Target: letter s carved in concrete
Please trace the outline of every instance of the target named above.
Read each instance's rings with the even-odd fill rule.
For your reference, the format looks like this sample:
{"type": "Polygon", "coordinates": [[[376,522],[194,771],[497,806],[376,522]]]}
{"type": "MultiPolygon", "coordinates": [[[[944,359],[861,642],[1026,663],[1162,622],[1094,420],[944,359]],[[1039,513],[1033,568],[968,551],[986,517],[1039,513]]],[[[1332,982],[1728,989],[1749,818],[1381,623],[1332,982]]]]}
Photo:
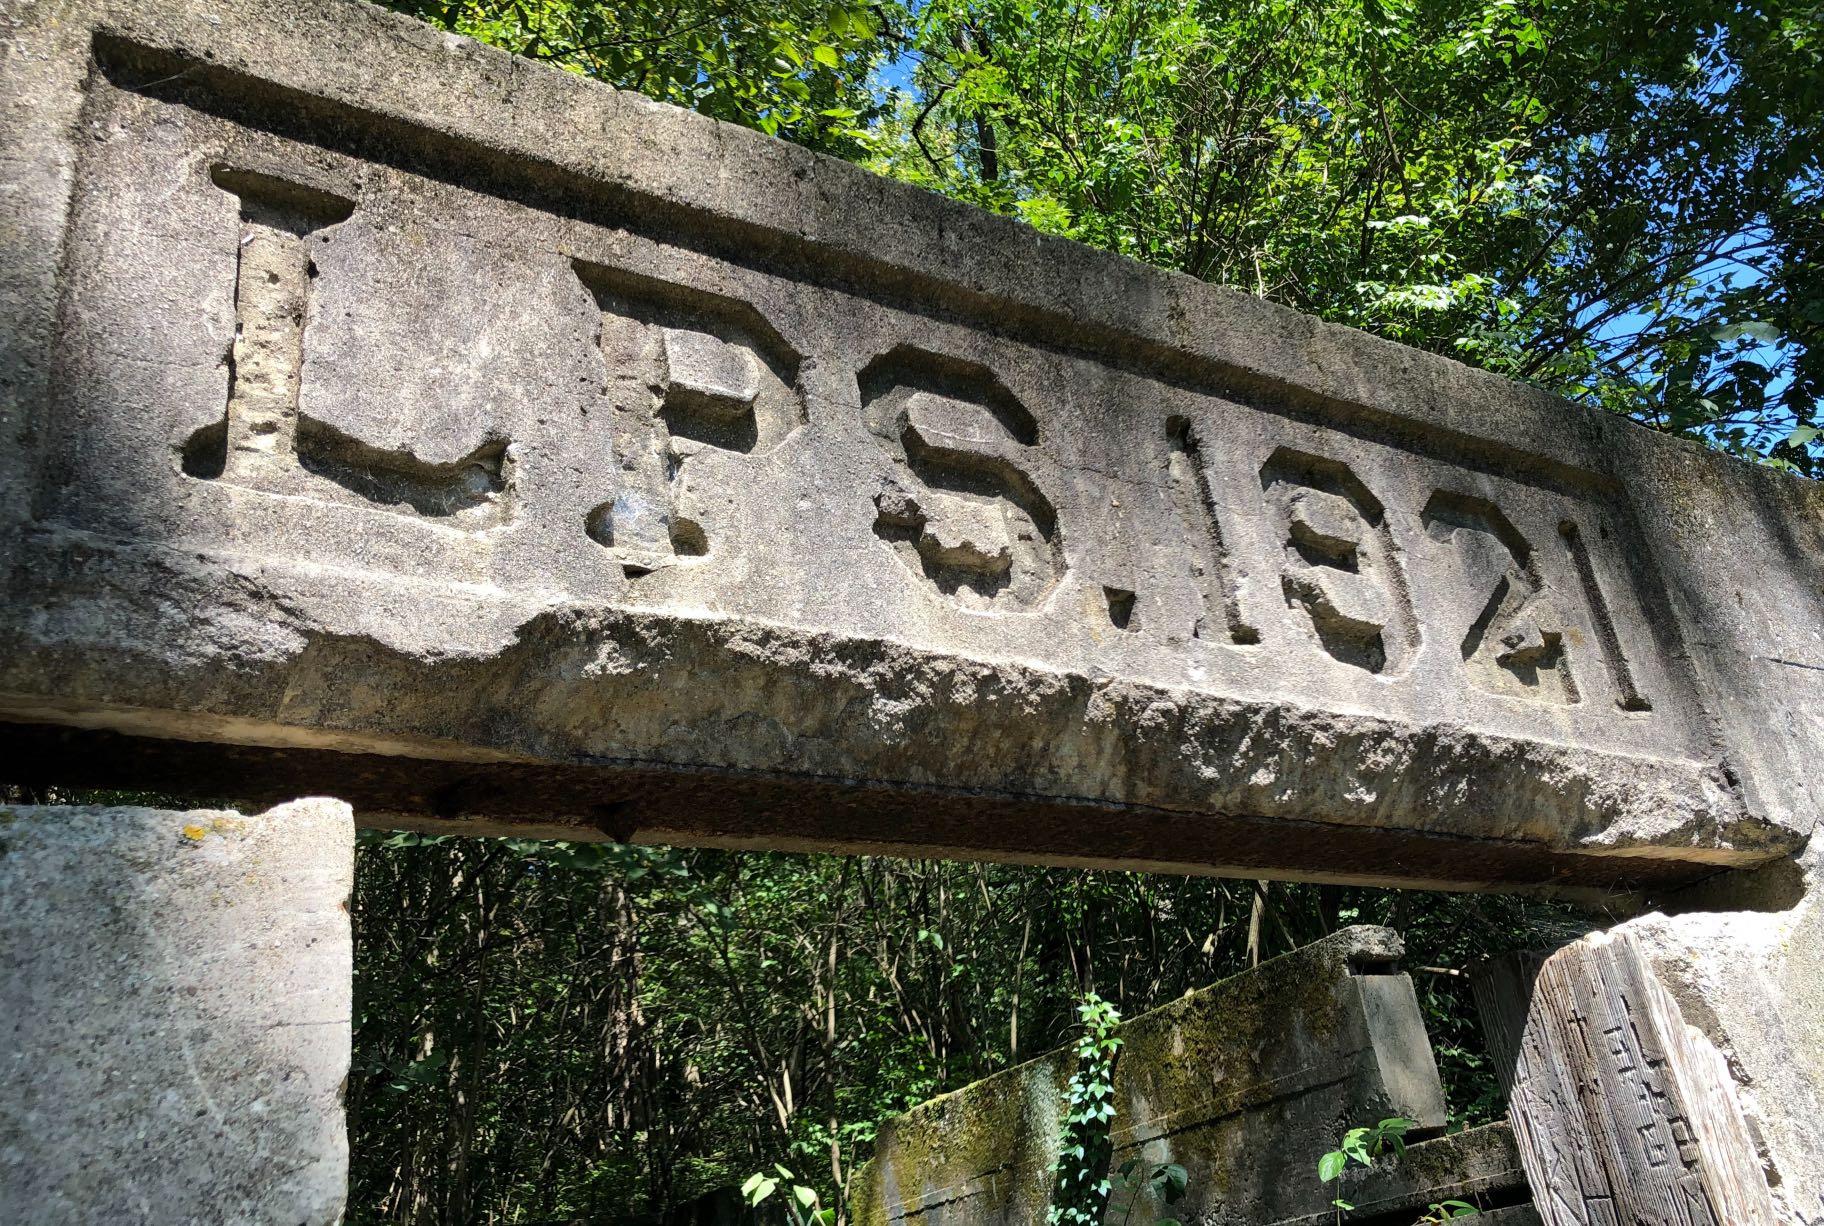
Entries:
{"type": "Polygon", "coordinates": [[[892,546],[905,565],[967,610],[1024,613],[1040,607],[1056,587],[1066,568],[1056,509],[1030,474],[1037,459],[1038,426],[1033,416],[989,369],[970,362],[902,345],[873,361],[861,373],[860,384],[867,427],[888,445],[899,465],[875,496],[875,535],[892,546]]]}

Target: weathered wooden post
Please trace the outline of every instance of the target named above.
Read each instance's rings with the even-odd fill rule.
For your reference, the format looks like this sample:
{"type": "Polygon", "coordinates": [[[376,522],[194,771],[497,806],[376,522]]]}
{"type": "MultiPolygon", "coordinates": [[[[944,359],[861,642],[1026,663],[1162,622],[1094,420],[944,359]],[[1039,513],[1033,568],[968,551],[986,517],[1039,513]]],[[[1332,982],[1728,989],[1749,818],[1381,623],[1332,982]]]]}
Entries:
{"type": "Polygon", "coordinates": [[[1548,1222],[1653,1222],[1778,1222],[1801,1226],[1824,1224],[1824,1135],[1817,1126],[1824,1099],[1824,845],[1795,861],[1755,873],[1722,878],[1666,901],[1665,907],[1551,954],[1518,956],[1485,967],[1475,980],[1477,1002],[1497,1065],[1511,1089],[1512,1120],[1548,1222]]]}
{"type": "Polygon", "coordinates": [[[1540,1214],[1548,1226],[1609,1226],[1620,1223],[1678,1226],[1774,1226],[1779,1220],[1726,1063],[1710,1040],[1690,1025],[1626,928],[1578,940],[1545,959],[1511,1002],[1511,1011],[1495,1027],[1504,1037],[1490,1046],[1511,1059],[1509,1116],[1540,1214]]]}

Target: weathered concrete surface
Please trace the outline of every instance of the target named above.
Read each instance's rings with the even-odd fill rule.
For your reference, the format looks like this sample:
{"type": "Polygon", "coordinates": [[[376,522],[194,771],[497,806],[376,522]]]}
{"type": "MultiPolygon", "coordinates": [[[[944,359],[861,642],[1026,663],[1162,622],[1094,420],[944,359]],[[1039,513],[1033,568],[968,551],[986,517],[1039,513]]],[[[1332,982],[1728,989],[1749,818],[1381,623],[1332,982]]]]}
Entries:
{"type": "MultiPolygon", "coordinates": [[[[1188,1197],[1175,1206],[1137,1206],[1135,1221],[1165,1216],[1226,1226],[1333,1220],[1337,1187],[1318,1182],[1315,1163],[1351,1127],[1401,1113],[1432,1130],[1446,1123],[1443,1095],[1411,981],[1395,967],[1403,948],[1388,929],[1360,927],[1347,930],[1125,1023],[1114,1077],[1113,1166],[1137,1156],[1149,1163],[1177,1162],[1188,1170],[1188,1197]]],[[[850,1190],[858,1226],[911,1222],[926,1226],[1028,1226],[1046,1221],[1075,1055],[1065,1048],[924,1104],[882,1125],[875,1158],[856,1175],[850,1190]]],[[[1342,1193],[1374,1213],[1414,1210],[1450,1196],[1506,1204],[1526,1196],[1511,1137],[1501,1130],[1428,1141],[1406,1163],[1350,1177],[1342,1193]]]]}
{"type": "Polygon", "coordinates": [[[1824,1226],[1824,1049],[1824,842],[1814,842],[1798,864],[1787,864],[1690,892],[1677,905],[1710,908],[1673,915],[1656,913],[1625,923],[1617,931],[1632,935],[1677,1001],[1687,1021],[1704,1032],[1722,1053],[1737,1084],[1737,1097],[1759,1144],[1765,1175],[1785,1221],[1801,1226],[1824,1226]]]}
{"type": "Polygon", "coordinates": [[[340,1221],[348,1166],[342,1097],[350,1056],[352,817],[341,802],[305,799],[261,814],[96,807],[0,807],[0,1148],[0,1219],[11,1226],[183,1222],[319,1226],[340,1221]]]}
{"type": "Polygon", "coordinates": [[[350,795],[363,819],[749,845],[833,847],[1455,886],[1665,884],[1786,853],[1815,821],[1812,771],[1824,734],[1821,493],[1430,356],[1066,243],[764,138],[582,81],[346,0],[4,0],[0,124],[0,716],[18,723],[16,767],[78,782],[159,774],[238,793],[281,787],[350,795]]]}
{"type": "MultiPolygon", "coordinates": [[[[1411,1144],[1403,1156],[1387,1156],[1371,1168],[1352,1167],[1336,1184],[1328,1185],[1328,1194],[1357,1206],[1346,1221],[1418,1222],[1431,1205],[1447,1200],[1462,1200],[1479,1208],[1473,1226],[1540,1226],[1511,1129],[1497,1123],[1411,1144]]],[[[1269,1226],[1336,1226],[1335,1206],[1330,1205],[1276,1222],[1269,1226]]]]}

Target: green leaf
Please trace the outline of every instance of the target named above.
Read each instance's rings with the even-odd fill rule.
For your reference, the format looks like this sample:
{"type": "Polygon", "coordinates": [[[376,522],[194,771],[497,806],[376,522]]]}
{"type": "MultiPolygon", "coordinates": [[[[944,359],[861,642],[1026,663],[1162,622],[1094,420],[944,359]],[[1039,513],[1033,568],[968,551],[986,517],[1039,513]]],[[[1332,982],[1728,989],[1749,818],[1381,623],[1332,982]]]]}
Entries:
{"type": "Polygon", "coordinates": [[[1318,1173],[1321,1181],[1327,1183],[1339,1178],[1347,1165],[1347,1156],[1342,1150],[1328,1152],[1321,1157],[1318,1163],[1318,1173]]]}
{"type": "Polygon", "coordinates": [[[1188,1173],[1182,1165],[1172,1163],[1161,1168],[1165,1192],[1164,1198],[1167,1204],[1174,1204],[1186,1195],[1188,1184],[1188,1173]]]}
{"type": "Polygon", "coordinates": [[[1714,330],[1711,334],[1712,338],[1719,341],[1729,341],[1746,338],[1769,344],[1777,344],[1782,338],[1782,333],[1776,325],[1760,321],[1750,321],[1725,326],[1714,330]]]}
{"type": "Polygon", "coordinates": [[[840,55],[835,48],[827,45],[817,45],[813,50],[812,55],[813,59],[820,64],[832,69],[839,67],[841,63],[840,55]]]}
{"type": "Polygon", "coordinates": [[[796,1185],[792,1190],[794,1196],[803,1207],[809,1208],[816,1202],[816,1193],[812,1188],[800,1185],[796,1185]]]}

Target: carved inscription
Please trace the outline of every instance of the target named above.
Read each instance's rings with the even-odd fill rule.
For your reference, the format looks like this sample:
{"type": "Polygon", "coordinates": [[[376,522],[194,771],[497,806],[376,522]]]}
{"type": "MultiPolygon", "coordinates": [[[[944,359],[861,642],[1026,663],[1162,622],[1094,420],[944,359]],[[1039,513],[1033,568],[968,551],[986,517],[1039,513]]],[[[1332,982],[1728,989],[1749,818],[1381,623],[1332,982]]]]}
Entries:
{"type": "Polygon", "coordinates": [[[620,482],[612,498],[591,510],[584,525],[589,536],[610,551],[630,579],[707,556],[713,546],[698,514],[694,458],[717,451],[757,457],[772,451],[806,420],[796,385],[799,357],[751,305],[578,261],[575,271],[595,297],[602,314],[600,346],[606,372],[620,482]]]}
{"type": "Polygon", "coordinates": [[[1627,932],[1593,935],[1550,956],[1523,995],[1525,1012],[1501,1020],[1519,1032],[1503,1037],[1502,1046],[1512,1054],[1509,1114],[1541,1217],[1550,1226],[1618,1226],[1622,1223],[1677,1223],[1681,1226],[1750,1226],[1778,1220],[1725,1058],[1698,1030],[1686,1024],[1675,1001],[1627,932]]]}
{"type": "Polygon", "coordinates": [[[1173,417],[1168,420],[1169,476],[1175,509],[1186,530],[1190,572],[1197,585],[1201,609],[1193,628],[1193,636],[1202,639],[1225,637],[1234,644],[1248,645],[1260,642],[1260,632],[1242,616],[1209,477],[1201,437],[1186,418],[1173,417]]]}
{"type": "Polygon", "coordinates": [[[210,174],[215,185],[237,197],[241,209],[235,292],[236,328],[229,360],[229,395],[222,420],[193,433],[181,447],[181,468],[189,476],[272,491],[334,497],[333,486],[364,502],[434,518],[454,517],[465,526],[488,526],[503,519],[511,456],[506,439],[486,438],[464,458],[448,464],[425,463],[410,454],[374,448],[300,412],[299,403],[311,285],[316,273],[311,244],[330,241],[336,227],[354,215],[355,203],[329,192],[259,172],[218,165],[210,174]]]}
{"type": "MultiPolygon", "coordinates": [[[[1653,709],[1638,684],[1581,528],[1566,518],[1556,527],[1573,582],[1553,590],[1539,554],[1506,513],[1485,497],[1433,489],[1419,516],[1435,553],[1419,559],[1426,591],[1462,619],[1442,629],[1457,640],[1467,679],[1484,691],[1556,705],[1576,704],[1582,696],[1570,655],[1605,661],[1620,709],[1641,712],[1653,709]],[[1575,603],[1581,595],[1583,621],[1573,617],[1559,599],[1575,603]]],[[[1323,651],[1336,661],[1376,674],[1399,675],[1420,649],[1421,635],[1404,565],[1385,507],[1345,463],[1284,445],[1273,452],[1259,472],[1265,507],[1275,526],[1282,596],[1323,651]]],[[[1212,485],[1212,463],[1196,427],[1183,416],[1166,419],[1170,503],[1184,529],[1183,553],[1199,599],[1193,638],[1225,644],[1253,645],[1262,639],[1241,600],[1236,571],[1212,485]]]]}
{"type": "Polygon", "coordinates": [[[1260,477],[1266,500],[1276,519],[1283,548],[1282,589],[1287,606],[1303,612],[1323,649],[1339,661],[1376,674],[1399,674],[1409,663],[1419,644],[1416,622],[1382,505],[1345,465],[1333,460],[1281,447],[1264,464],[1260,477]]]}
{"type": "MultiPolygon", "coordinates": [[[[901,467],[875,497],[875,535],[892,545],[904,563],[966,609],[1022,612],[1035,608],[1050,594],[1066,570],[1056,509],[1030,475],[1039,438],[1036,419],[989,370],[975,364],[903,346],[874,361],[862,372],[860,383],[868,428],[889,445],[901,467]]],[[[1123,610],[1121,597],[1111,597],[1110,617],[1118,626],[1131,612],[1131,593],[1123,610]]]]}
{"type": "Polygon", "coordinates": [[[239,198],[241,220],[235,292],[236,329],[231,354],[229,395],[224,420],[192,437],[185,450],[185,468],[193,475],[251,484],[275,464],[288,464],[296,452],[299,390],[312,263],[307,238],[350,218],[354,202],[258,173],[219,167],[211,174],[215,184],[239,198]]]}
{"type": "Polygon", "coordinates": [[[1459,591],[1468,597],[1457,606],[1468,617],[1461,641],[1461,655],[1471,682],[1494,692],[1563,704],[1577,703],[1580,697],[1566,640],[1567,619],[1541,574],[1531,545],[1501,510],[1485,499],[1441,490],[1433,495],[1421,515],[1428,534],[1436,541],[1452,544],[1464,582],[1459,591]]]}
{"type": "Polygon", "coordinates": [[[1600,644],[1608,663],[1617,703],[1623,710],[1648,712],[1653,706],[1638,687],[1623,647],[1608,600],[1597,577],[1594,565],[1581,531],[1572,520],[1563,520],[1559,526],[1559,533],[1576,569],[1600,644]]]}
{"type": "MultiPolygon", "coordinates": [[[[630,580],[703,560],[721,547],[735,474],[776,450],[807,422],[797,376],[804,359],[748,301],[574,258],[569,264],[598,311],[604,439],[616,466],[577,528],[602,547],[630,580]]],[[[352,199],[270,174],[218,164],[210,179],[238,203],[236,325],[223,419],[190,435],[180,450],[186,475],[276,493],[349,501],[478,528],[504,522],[512,506],[514,454],[506,439],[487,435],[459,462],[432,465],[403,450],[380,450],[299,408],[316,252],[357,212],[352,199]]],[[[856,374],[864,422],[895,462],[871,497],[874,535],[922,582],[965,611],[1027,613],[1043,607],[1068,570],[1059,511],[1044,487],[1056,479],[1034,412],[986,365],[904,344],[879,355],[856,374]]],[[[1277,573],[1279,596],[1308,640],[1338,664],[1390,679],[1406,673],[1422,643],[1402,549],[1386,507],[1346,462],[1292,446],[1278,446],[1257,470],[1262,502],[1245,512],[1218,501],[1220,455],[1187,416],[1167,417],[1166,505],[1183,530],[1176,540],[1197,598],[1192,638],[1227,648],[1261,643],[1261,610],[1244,608],[1240,561],[1224,513],[1265,514],[1277,573]]],[[[1434,488],[1417,512],[1425,536],[1408,542],[1429,602],[1445,609],[1437,650],[1457,649],[1468,683],[1493,694],[1562,706],[1580,703],[1589,662],[1601,661],[1620,709],[1648,712],[1582,529],[1562,518],[1548,558],[1488,496],[1434,488]]],[[[1169,628],[1137,613],[1158,598],[1121,575],[1084,594],[1119,632],[1160,635],[1169,628]]]]}

